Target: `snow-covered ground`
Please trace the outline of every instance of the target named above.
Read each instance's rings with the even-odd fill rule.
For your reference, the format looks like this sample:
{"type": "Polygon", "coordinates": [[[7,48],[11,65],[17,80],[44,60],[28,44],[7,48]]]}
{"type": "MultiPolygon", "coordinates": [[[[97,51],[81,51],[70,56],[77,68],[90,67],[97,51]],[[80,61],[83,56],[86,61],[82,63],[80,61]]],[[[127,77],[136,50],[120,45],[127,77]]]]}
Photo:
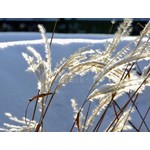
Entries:
{"type": "MultiPolygon", "coordinates": [[[[44,45],[41,39],[40,33],[0,33],[0,96],[0,127],[2,127],[4,122],[13,124],[4,114],[5,112],[9,112],[19,118],[23,117],[29,98],[37,94],[37,85],[36,80],[33,74],[26,72],[27,64],[22,56],[22,52],[26,52],[26,46],[31,46],[33,47],[44,56],[44,45]]],[[[92,83],[90,77],[93,74],[88,74],[83,78],[77,77],[70,83],[66,86],[61,89],[53,101],[48,113],[45,119],[45,127],[46,131],[69,131],[73,122],[73,111],[72,111],[70,99],[73,98],[77,99],[78,103],[80,104],[86,95],[88,91],[89,87],[92,83]]],[[[63,57],[67,58],[81,47],[89,46],[94,49],[101,49],[105,48],[103,44],[113,35],[87,34],[55,34],[52,46],[52,67],[54,67],[63,57]]],[[[137,105],[143,116],[144,116],[150,104],[149,100],[150,96],[149,87],[144,92],[144,93],[140,95],[137,105]]],[[[139,116],[136,111],[132,115],[132,120],[134,124],[138,127],[139,123],[141,120],[139,116]]],[[[128,37],[120,44],[120,48],[127,43],[134,39],[134,37],[128,37]]],[[[146,122],[150,128],[150,112],[147,117],[146,122]]],[[[108,112],[107,119],[112,115],[112,112],[108,112]]],[[[146,131],[144,124],[141,131],[146,131]]],[[[148,62],[141,63],[141,68],[145,63],[147,64],[148,62]]],[[[103,125],[101,131],[106,127],[103,125]]],[[[49,37],[52,35],[48,34],[46,35],[49,37]]]]}

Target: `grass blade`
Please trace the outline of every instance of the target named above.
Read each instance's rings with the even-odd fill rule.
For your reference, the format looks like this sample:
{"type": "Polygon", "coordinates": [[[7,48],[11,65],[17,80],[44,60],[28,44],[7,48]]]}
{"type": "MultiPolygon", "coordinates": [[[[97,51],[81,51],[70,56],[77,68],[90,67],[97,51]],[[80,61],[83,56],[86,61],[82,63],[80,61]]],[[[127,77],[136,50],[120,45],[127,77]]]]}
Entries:
{"type": "MultiPolygon", "coordinates": [[[[140,125],[139,130],[140,130],[143,124],[144,123],[147,116],[149,112],[150,108],[150,107],[149,107],[143,119],[141,124],[140,125]]],[[[150,132],[149,128],[147,127],[148,132],[150,132]]]]}

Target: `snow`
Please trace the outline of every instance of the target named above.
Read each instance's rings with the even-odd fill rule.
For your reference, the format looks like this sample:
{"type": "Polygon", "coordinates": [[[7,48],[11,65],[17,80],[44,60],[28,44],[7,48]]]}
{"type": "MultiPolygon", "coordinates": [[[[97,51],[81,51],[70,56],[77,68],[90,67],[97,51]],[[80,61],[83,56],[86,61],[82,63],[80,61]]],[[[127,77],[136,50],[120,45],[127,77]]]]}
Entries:
{"type": "MultiPolygon", "coordinates": [[[[12,123],[4,114],[5,112],[9,112],[14,115],[18,118],[24,117],[24,114],[29,98],[37,94],[37,85],[36,80],[34,75],[25,71],[27,69],[27,65],[25,61],[22,56],[22,52],[26,52],[26,46],[31,46],[33,47],[44,56],[44,45],[41,39],[40,33],[23,33],[9,32],[7,33],[0,33],[0,89],[0,127],[2,127],[4,122],[7,123],[12,123]]],[[[74,114],[71,105],[71,99],[76,99],[79,106],[82,102],[82,101],[88,92],[88,87],[92,84],[92,80],[90,78],[91,74],[86,75],[88,76],[82,77],[78,76],[69,84],[61,89],[57,95],[54,99],[45,119],[45,127],[46,131],[69,131],[73,122],[73,118],[74,114]]],[[[112,35],[88,34],[55,34],[52,46],[52,67],[54,67],[63,57],[67,58],[76,51],[80,48],[88,46],[94,49],[96,48],[100,49],[104,48],[103,44],[107,40],[112,38],[112,35]]],[[[138,107],[144,116],[150,104],[149,98],[150,96],[149,88],[146,89],[143,94],[141,94],[137,104],[138,107]]],[[[131,115],[133,121],[137,127],[141,120],[138,115],[136,111],[131,115]]],[[[121,43],[120,47],[136,38],[134,37],[128,37],[121,43]]],[[[149,113],[146,120],[148,125],[150,126],[150,113],[149,113]]],[[[112,117],[112,113],[110,110],[106,118],[112,117]]],[[[28,115],[31,114],[32,110],[32,106],[30,106],[28,115]]],[[[140,66],[145,66],[143,65],[148,62],[142,62],[140,66]]],[[[146,131],[144,124],[142,130],[142,131],[146,131]]],[[[50,37],[51,33],[46,36],[50,37]]],[[[102,130],[105,128],[103,124],[102,130]]]]}

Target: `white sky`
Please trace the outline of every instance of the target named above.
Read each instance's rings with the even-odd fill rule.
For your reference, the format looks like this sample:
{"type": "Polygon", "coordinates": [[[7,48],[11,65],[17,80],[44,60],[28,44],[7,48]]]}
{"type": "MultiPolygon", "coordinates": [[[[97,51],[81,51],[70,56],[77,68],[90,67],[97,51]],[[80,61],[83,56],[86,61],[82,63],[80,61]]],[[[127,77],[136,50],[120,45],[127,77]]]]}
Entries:
{"type": "Polygon", "coordinates": [[[37,0],[39,1],[33,0],[12,0],[14,1],[6,0],[1,1],[0,15],[0,18],[10,18],[12,17],[27,18],[73,18],[115,18],[113,17],[121,18],[149,18],[149,1],[147,0],[138,1],[132,0],[102,0],[104,1],[96,0],[89,1],[81,0],[72,1],[70,0],[55,0],[51,1],[47,0],[37,0]]]}

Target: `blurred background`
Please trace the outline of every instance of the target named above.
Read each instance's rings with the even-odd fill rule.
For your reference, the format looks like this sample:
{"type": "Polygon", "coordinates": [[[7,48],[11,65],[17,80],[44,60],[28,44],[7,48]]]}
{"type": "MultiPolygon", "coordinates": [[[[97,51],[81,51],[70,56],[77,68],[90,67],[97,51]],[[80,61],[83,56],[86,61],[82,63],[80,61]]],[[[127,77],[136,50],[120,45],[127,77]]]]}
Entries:
{"type": "MultiPolygon", "coordinates": [[[[123,21],[123,18],[59,18],[61,19],[53,18],[0,18],[0,32],[37,32],[38,30],[37,25],[39,24],[43,24],[48,32],[52,32],[53,30],[54,24],[57,19],[57,22],[58,20],[57,25],[55,32],[58,33],[85,33],[112,34],[115,32],[116,32],[118,24],[123,21]],[[114,22],[112,30],[111,27],[112,27],[112,22],[113,24],[114,22]],[[111,30],[111,32],[110,33],[110,28],[111,30]]],[[[131,34],[132,35],[139,35],[140,31],[142,30],[144,25],[148,22],[150,18],[134,18],[133,21],[133,30],[131,34]]]]}

